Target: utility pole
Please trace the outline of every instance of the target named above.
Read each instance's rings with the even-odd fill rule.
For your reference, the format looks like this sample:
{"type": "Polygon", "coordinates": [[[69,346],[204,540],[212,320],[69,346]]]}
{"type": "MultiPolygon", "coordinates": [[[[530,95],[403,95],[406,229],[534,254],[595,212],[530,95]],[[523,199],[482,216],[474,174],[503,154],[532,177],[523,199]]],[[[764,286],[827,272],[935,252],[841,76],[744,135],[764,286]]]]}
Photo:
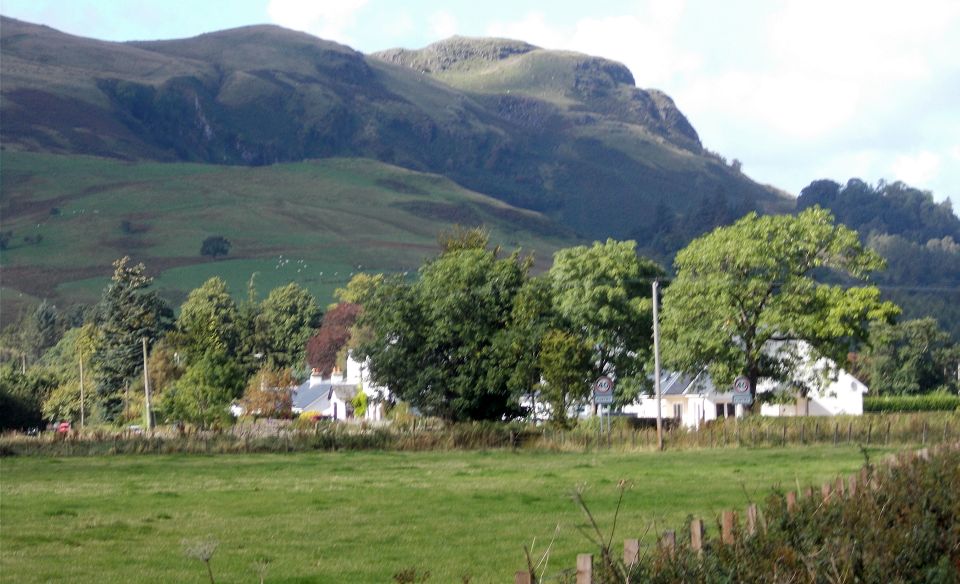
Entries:
{"type": "Polygon", "coordinates": [[[142,336],[143,368],[144,378],[145,400],[146,428],[149,430],[153,430],[153,421],[151,403],[151,395],[147,356],[147,338],[142,336]]]}
{"type": "Polygon", "coordinates": [[[81,428],[85,427],[85,403],[84,380],[83,351],[81,347],[79,355],[80,390],[80,402],[81,428]]]}
{"type": "Polygon", "coordinates": [[[656,280],[652,284],[653,306],[653,332],[654,340],[655,378],[654,382],[655,384],[657,415],[657,436],[658,450],[663,451],[662,418],[661,393],[661,371],[659,341],[659,307],[658,309],[659,299],[658,290],[660,281],[656,280]]]}

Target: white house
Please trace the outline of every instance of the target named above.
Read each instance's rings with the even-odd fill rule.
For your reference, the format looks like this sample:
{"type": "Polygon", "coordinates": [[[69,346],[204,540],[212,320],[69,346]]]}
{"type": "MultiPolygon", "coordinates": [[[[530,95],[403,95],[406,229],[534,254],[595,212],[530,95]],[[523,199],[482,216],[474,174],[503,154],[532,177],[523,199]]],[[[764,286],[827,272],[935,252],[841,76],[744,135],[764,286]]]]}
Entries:
{"type": "Polygon", "coordinates": [[[363,420],[372,421],[381,421],[384,417],[384,400],[389,397],[388,389],[373,385],[365,374],[365,366],[348,354],[345,371],[335,369],[327,379],[321,375],[319,371],[314,370],[309,379],[293,391],[292,413],[299,415],[304,412],[316,412],[319,416],[335,420],[345,420],[354,419],[354,411],[353,400],[359,391],[363,391],[367,398],[367,409],[363,420]]]}
{"type": "MultiPolygon", "coordinates": [[[[779,394],[779,399],[761,405],[760,414],[766,416],[816,416],[859,415],[863,414],[863,396],[869,389],[860,381],[828,359],[822,357],[812,360],[810,346],[802,341],[775,347],[779,352],[797,360],[794,378],[785,383],[763,378],[758,383],[757,394],[779,394]],[[806,395],[798,395],[797,388],[803,388],[806,395]]],[[[663,417],[677,419],[685,426],[695,428],[706,422],[725,417],[742,416],[742,407],[732,403],[732,393],[727,387],[722,391],[715,386],[707,373],[702,371],[695,375],[672,372],[663,373],[661,381],[661,412],[663,417]]],[[[624,412],[647,418],[656,418],[656,396],[644,394],[636,403],[624,408],[624,412]]]]}

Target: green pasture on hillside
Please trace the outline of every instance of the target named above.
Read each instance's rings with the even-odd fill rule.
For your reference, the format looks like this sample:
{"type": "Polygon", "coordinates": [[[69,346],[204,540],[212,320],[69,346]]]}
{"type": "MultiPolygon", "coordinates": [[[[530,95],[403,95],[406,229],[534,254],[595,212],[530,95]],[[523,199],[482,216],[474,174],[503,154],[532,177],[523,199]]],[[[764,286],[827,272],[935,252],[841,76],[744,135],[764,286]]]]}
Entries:
{"type": "Polygon", "coordinates": [[[585,496],[603,526],[610,526],[620,479],[630,480],[615,538],[643,537],[649,542],[659,530],[682,527],[689,513],[704,517],[711,531],[718,512],[764,499],[777,484],[787,489],[820,482],[862,466],[863,456],[856,447],[813,446],[782,449],[717,449],[659,453],[567,453],[491,451],[481,452],[356,452],[206,456],[20,457],[0,458],[0,578],[5,582],[206,582],[204,565],[183,555],[183,540],[216,539],[220,545],[211,563],[218,582],[257,582],[252,564],[262,556],[271,559],[265,582],[391,582],[393,574],[411,567],[432,572],[429,582],[459,582],[465,574],[474,582],[507,582],[523,564],[523,545],[542,551],[558,529],[547,572],[574,566],[576,554],[593,550],[577,528],[584,520],[569,496],[578,485],[585,485],[585,496]]]}

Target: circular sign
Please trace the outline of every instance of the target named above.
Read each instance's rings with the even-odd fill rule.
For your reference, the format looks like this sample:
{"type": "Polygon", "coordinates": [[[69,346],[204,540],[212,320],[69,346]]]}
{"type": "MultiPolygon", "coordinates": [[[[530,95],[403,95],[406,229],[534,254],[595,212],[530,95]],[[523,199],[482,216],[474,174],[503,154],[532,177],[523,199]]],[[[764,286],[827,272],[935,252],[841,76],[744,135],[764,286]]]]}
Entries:
{"type": "Polygon", "coordinates": [[[607,394],[612,393],[614,385],[612,380],[606,376],[602,376],[596,380],[593,387],[595,394],[607,394]]]}
{"type": "Polygon", "coordinates": [[[749,378],[744,376],[740,376],[735,379],[733,384],[733,388],[734,392],[742,394],[745,393],[749,393],[751,388],[751,384],[749,378]]]}

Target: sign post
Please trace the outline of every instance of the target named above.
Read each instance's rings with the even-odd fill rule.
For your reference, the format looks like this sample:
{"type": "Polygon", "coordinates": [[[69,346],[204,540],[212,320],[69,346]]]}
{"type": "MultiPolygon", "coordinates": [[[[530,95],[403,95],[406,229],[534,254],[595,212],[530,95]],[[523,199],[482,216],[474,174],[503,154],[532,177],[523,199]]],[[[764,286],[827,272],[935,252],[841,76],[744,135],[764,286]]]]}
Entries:
{"type": "Polygon", "coordinates": [[[733,390],[732,403],[749,406],[753,403],[753,397],[751,393],[751,384],[749,379],[745,376],[738,376],[733,383],[733,390]]]}
{"type": "MultiPolygon", "coordinates": [[[[593,399],[595,404],[599,406],[607,405],[607,429],[610,430],[609,413],[609,406],[613,403],[614,389],[614,382],[608,376],[601,376],[593,383],[593,399]]],[[[602,430],[603,418],[603,413],[600,409],[600,421],[602,430]]]]}

